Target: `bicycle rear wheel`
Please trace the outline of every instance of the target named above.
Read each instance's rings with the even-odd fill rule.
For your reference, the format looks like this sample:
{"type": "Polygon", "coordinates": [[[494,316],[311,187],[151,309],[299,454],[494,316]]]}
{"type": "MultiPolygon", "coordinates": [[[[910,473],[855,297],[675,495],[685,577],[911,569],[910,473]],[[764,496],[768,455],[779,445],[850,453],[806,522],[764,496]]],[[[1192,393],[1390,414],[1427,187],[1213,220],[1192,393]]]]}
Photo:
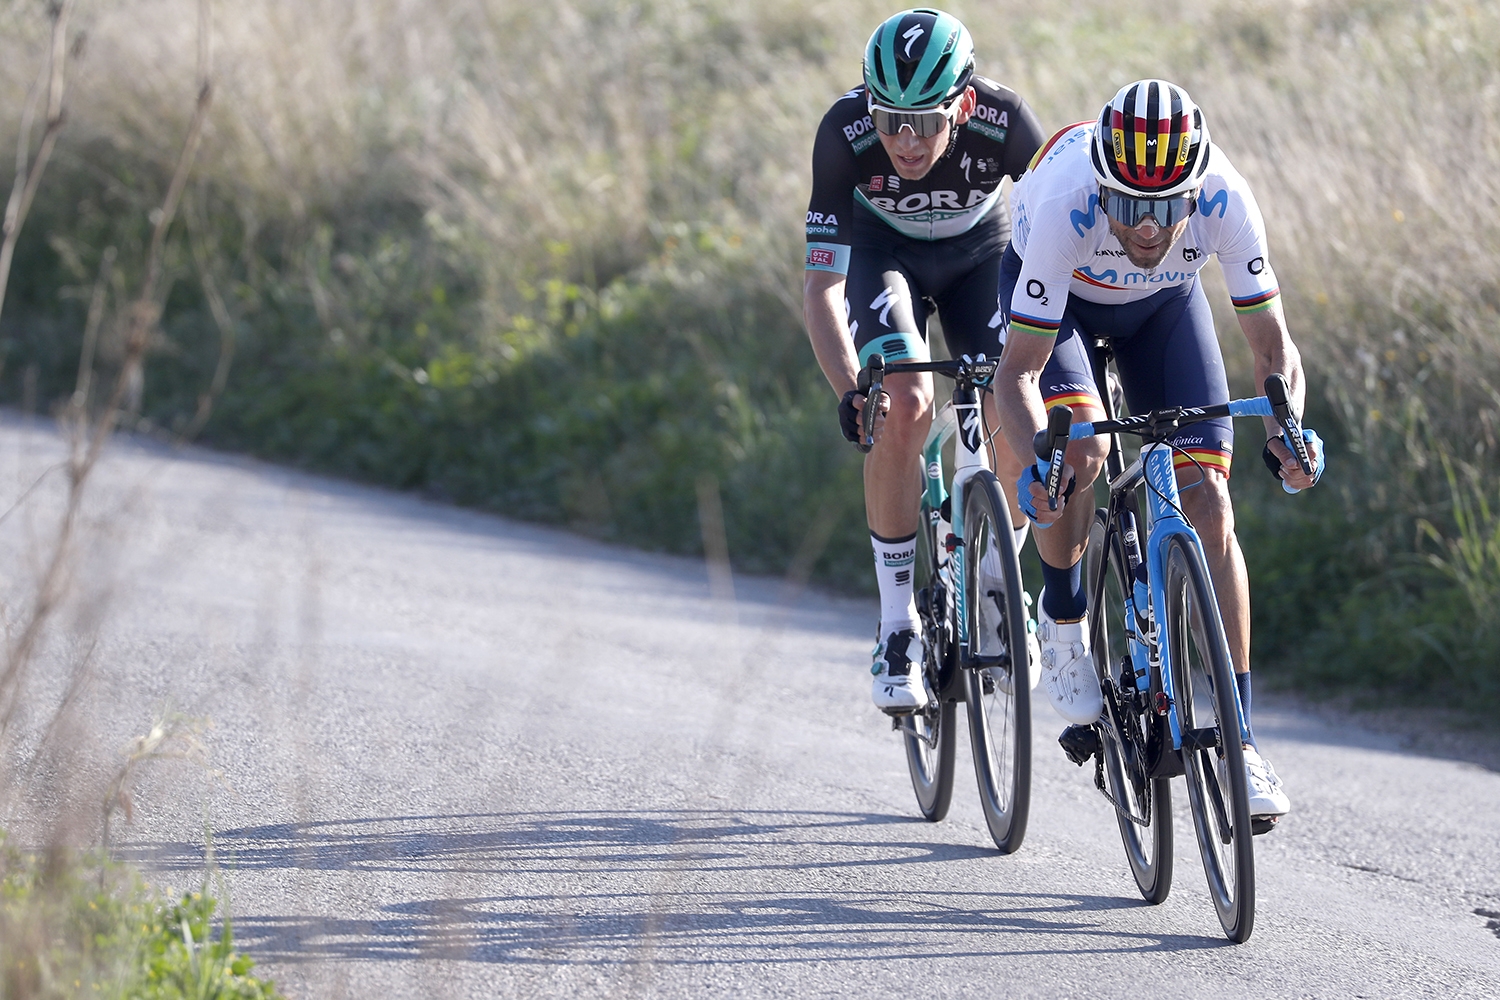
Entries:
{"type": "Polygon", "coordinates": [[[919,808],[924,818],[935,823],[945,817],[951,804],[955,756],[956,707],[953,701],[944,699],[942,691],[953,651],[947,610],[951,597],[939,573],[937,540],[931,509],[924,502],[917,536],[914,587],[927,650],[924,672],[931,697],[927,708],[902,721],[903,740],[910,774],[919,808]]]}
{"type": "Polygon", "coordinates": [[[1166,607],[1164,629],[1169,648],[1177,714],[1182,731],[1188,798],[1211,897],[1227,937],[1238,943],[1247,940],[1253,928],[1255,901],[1254,858],[1237,691],[1222,623],[1205,564],[1197,548],[1181,535],[1171,538],[1165,559],[1166,607]]]}
{"type": "Polygon", "coordinates": [[[1091,645],[1104,696],[1104,713],[1096,725],[1102,756],[1096,782],[1103,778],[1102,790],[1112,802],[1129,866],[1144,899],[1154,905],[1166,900],[1171,887],[1173,859],[1169,778],[1150,778],[1146,734],[1153,720],[1143,694],[1137,691],[1134,673],[1137,664],[1127,665],[1125,589],[1133,584],[1119,537],[1110,535],[1108,510],[1096,510],[1086,552],[1086,583],[1091,603],[1091,645]]]}
{"type": "Polygon", "coordinates": [[[984,668],[963,670],[972,750],[983,812],[993,840],[1003,854],[1018,850],[1025,833],[1029,813],[1031,730],[1031,668],[1028,662],[1022,583],[1008,507],[994,473],[981,469],[967,481],[964,492],[964,582],[970,657],[984,668]]]}

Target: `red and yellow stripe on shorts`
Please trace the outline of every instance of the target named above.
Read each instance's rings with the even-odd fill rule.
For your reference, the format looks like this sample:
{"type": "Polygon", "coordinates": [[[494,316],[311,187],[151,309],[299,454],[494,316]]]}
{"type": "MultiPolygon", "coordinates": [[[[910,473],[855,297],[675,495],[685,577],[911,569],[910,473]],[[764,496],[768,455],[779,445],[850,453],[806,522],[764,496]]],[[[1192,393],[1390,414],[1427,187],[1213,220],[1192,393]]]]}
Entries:
{"type": "Polygon", "coordinates": [[[1174,450],[1173,458],[1174,472],[1187,468],[1194,467],[1194,460],[1204,469],[1219,472],[1227,479],[1230,474],[1232,451],[1200,446],[1195,446],[1174,450]]]}

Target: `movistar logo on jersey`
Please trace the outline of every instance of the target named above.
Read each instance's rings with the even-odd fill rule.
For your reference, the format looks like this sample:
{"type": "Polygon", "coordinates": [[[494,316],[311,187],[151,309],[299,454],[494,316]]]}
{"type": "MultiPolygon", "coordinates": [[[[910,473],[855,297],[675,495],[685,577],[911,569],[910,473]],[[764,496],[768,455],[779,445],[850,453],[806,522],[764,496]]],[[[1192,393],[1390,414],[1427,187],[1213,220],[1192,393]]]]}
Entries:
{"type": "Polygon", "coordinates": [[[1197,210],[1200,215],[1206,218],[1210,216],[1216,207],[1220,218],[1224,218],[1229,202],[1227,189],[1220,189],[1211,199],[1207,197],[1207,191],[1200,191],[1197,202],[1197,210]]]}
{"type": "Polygon", "coordinates": [[[1070,221],[1080,238],[1084,236],[1086,229],[1091,229],[1096,223],[1095,211],[1100,208],[1099,199],[1097,193],[1091,193],[1085,211],[1072,210],[1070,214],[1070,221]]]}

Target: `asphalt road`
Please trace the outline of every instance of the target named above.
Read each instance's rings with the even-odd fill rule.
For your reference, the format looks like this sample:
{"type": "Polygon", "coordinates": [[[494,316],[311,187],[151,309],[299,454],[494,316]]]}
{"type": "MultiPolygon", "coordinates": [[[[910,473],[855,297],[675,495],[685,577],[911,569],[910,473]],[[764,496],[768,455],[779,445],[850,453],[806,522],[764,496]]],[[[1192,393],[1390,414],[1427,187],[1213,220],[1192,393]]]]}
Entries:
{"type": "MultiPolygon", "coordinates": [[[[1176,885],[1165,904],[1143,906],[1128,874],[1109,807],[1051,741],[1061,722],[1039,707],[1031,830],[1020,853],[1003,858],[988,846],[963,737],[954,810],[940,825],[918,820],[898,740],[869,702],[867,658],[875,608],[769,579],[730,578],[699,561],[646,554],[395,494],[208,453],[125,439],[114,447],[92,486],[73,594],[41,661],[59,678],[89,649],[88,743],[106,756],[72,784],[86,789],[163,704],[214,724],[202,739],[222,780],[187,762],[145,764],[117,848],[164,886],[187,889],[202,882],[209,831],[242,943],[292,998],[933,996],[938,997],[1500,997],[1500,772],[1402,748],[1399,740],[1262,700],[1255,728],[1293,796],[1294,812],[1257,846],[1259,909],[1253,939],[1230,946],[1214,918],[1184,810],[1178,808],[1176,885]]],[[[0,528],[12,604],[45,550],[62,491],[55,473],[0,528]]],[[[0,492],[7,504],[62,452],[54,427],[0,417],[0,492]]],[[[69,782],[55,773],[37,802],[65,799],[69,782]]]]}

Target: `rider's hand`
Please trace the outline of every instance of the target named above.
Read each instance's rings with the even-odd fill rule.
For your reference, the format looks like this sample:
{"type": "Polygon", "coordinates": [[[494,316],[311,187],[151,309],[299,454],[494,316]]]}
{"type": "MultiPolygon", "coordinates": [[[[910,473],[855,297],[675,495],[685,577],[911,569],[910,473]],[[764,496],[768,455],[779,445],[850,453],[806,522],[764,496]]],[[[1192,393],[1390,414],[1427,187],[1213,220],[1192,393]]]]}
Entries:
{"type": "Polygon", "coordinates": [[[1307,444],[1309,456],[1314,472],[1312,476],[1306,475],[1282,434],[1268,440],[1263,451],[1263,458],[1271,472],[1281,479],[1289,493],[1312,487],[1320,479],[1325,467],[1325,447],[1317,432],[1309,428],[1303,427],[1303,438],[1307,444]]]}
{"type": "MultiPolygon", "coordinates": [[[[861,423],[863,409],[867,401],[867,396],[856,389],[845,393],[839,405],[838,410],[841,431],[846,439],[859,444],[862,432],[861,423]]],[[[876,441],[880,438],[886,414],[890,407],[890,398],[882,391],[880,401],[880,408],[877,414],[872,435],[876,441]]]]}
{"type": "Polygon", "coordinates": [[[1061,517],[1066,506],[1067,498],[1071,496],[1076,486],[1076,477],[1072,466],[1064,463],[1062,475],[1068,485],[1057,498],[1055,510],[1051,509],[1045,485],[1041,480],[1036,465],[1027,466],[1022,472],[1017,484],[1017,496],[1020,509],[1041,529],[1048,528],[1061,517]]]}

